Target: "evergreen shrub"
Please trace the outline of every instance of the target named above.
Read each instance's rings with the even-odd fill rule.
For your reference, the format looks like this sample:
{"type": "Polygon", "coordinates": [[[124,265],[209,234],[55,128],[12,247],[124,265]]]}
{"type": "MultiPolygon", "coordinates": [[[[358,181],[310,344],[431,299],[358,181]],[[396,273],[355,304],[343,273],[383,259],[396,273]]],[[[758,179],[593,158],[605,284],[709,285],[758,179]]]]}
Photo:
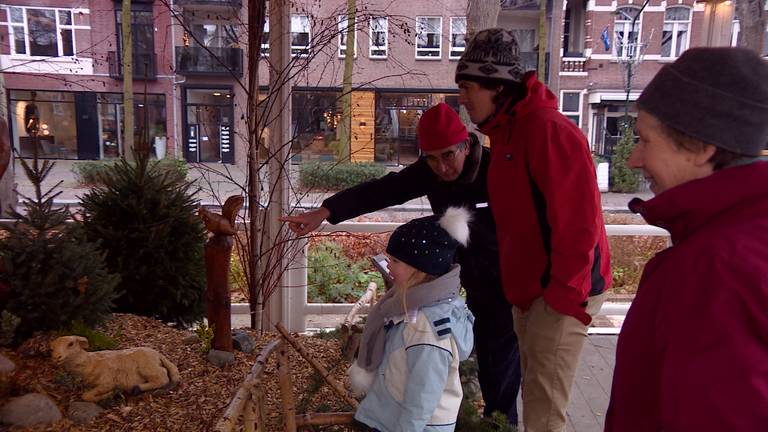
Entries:
{"type": "Polygon", "coordinates": [[[58,194],[54,192],[55,187],[43,193],[40,186],[55,164],[46,160],[40,167],[36,161],[30,166],[26,160],[20,159],[23,170],[35,188],[35,197],[26,197],[24,212],[10,212],[17,222],[3,227],[4,235],[0,242],[0,256],[3,268],[2,277],[4,283],[11,287],[7,301],[0,308],[19,319],[14,335],[17,341],[27,337],[36,331],[63,330],[77,320],[91,327],[100,323],[110,314],[120,277],[108,271],[104,258],[104,253],[98,248],[98,239],[86,240],[80,225],[66,222],[70,215],[68,208],[54,208],[53,201],[58,194]]]}
{"type": "Polygon", "coordinates": [[[150,317],[184,326],[192,324],[203,316],[205,280],[203,250],[206,234],[200,218],[196,215],[197,205],[191,183],[179,182],[177,176],[143,157],[138,157],[138,163],[129,163],[122,159],[116,162],[103,178],[103,183],[96,185],[81,198],[83,226],[88,239],[101,241],[101,246],[105,252],[108,268],[122,277],[121,289],[123,293],[116,301],[116,310],[150,317]]]}

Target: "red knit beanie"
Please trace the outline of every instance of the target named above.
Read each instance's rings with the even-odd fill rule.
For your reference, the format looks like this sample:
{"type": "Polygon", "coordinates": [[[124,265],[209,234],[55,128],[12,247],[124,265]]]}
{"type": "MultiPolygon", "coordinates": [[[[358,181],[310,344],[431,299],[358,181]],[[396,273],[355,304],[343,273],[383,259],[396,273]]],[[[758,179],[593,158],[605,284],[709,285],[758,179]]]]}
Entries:
{"type": "Polygon", "coordinates": [[[444,103],[441,103],[429,109],[423,113],[418,123],[418,129],[417,133],[420,149],[423,151],[432,151],[446,148],[462,142],[468,138],[468,132],[457,113],[451,107],[444,103]]]}

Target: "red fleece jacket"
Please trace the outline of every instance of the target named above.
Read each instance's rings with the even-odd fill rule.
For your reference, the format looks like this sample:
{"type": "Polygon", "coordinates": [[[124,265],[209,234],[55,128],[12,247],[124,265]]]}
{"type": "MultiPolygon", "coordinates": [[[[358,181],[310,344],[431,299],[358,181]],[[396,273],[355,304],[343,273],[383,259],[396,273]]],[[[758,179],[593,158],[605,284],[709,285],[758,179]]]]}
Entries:
{"type": "Polygon", "coordinates": [[[768,186],[768,161],[724,169],[709,176],[674,187],[646,202],[634,199],[631,207],[652,224],[670,230],[674,245],[656,255],[646,266],[635,298],[624,323],[618,341],[610,404],[604,429],[609,432],[722,432],[751,432],[768,430],[768,186]]]}
{"type": "Polygon", "coordinates": [[[543,296],[546,303],[560,313],[572,316],[589,325],[591,319],[585,310],[587,297],[605,291],[611,284],[610,260],[594,166],[586,139],[580,129],[557,110],[557,98],[529,72],[524,78],[528,95],[509,109],[503,110],[481,126],[481,131],[491,138],[491,162],[488,177],[490,203],[496,223],[503,286],[508,300],[525,311],[537,297],[543,296]]]}

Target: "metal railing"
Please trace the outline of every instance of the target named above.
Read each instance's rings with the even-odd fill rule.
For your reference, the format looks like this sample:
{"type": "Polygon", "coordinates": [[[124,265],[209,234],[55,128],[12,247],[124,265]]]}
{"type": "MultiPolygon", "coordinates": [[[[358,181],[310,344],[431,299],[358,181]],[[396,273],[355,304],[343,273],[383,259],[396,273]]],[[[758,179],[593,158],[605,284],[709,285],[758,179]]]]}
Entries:
{"type": "MultiPolygon", "coordinates": [[[[134,52],[133,57],[133,78],[137,80],[154,80],[157,78],[156,63],[156,53],[140,53],[134,52]]],[[[123,66],[122,61],[117,51],[108,51],[107,56],[109,71],[109,76],[114,79],[123,80],[123,66]]]]}
{"type": "Polygon", "coordinates": [[[176,73],[183,75],[203,75],[232,76],[241,77],[243,72],[243,50],[239,48],[201,47],[176,47],[176,73]]]}
{"type": "MultiPolygon", "coordinates": [[[[284,324],[293,332],[303,332],[307,330],[307,315],[346,315],[354,305],[350,303],[307,303],[307,285],[308,267],[307,238],[294,240],[300,242],[299,246],[302,250],[290,264],[288,270],[287,309],[291,312],[284,324]]],[[[334,225],[324,223],[318,232],[325,233],[341,232],[350,233],[386,233],[392,231],[403,223],[388,223],[351,222],[334,225]]],[[[663,229],[648,225],[606,225],[607,236],[659,236],[668,237],[669,233],[663,229]]],[[[625,316],[631,304],[625,303],[606,303],[601,308],[600,315],[610,315],[625,316]]],[[[232,313],[236,315],[248,315],[249,311],[247,303],[234,303],[232,307],[232,313]]],[[[599,331],[604,329],[597,330],[590,333],[612,333],[612,331],[599,331]]]]}

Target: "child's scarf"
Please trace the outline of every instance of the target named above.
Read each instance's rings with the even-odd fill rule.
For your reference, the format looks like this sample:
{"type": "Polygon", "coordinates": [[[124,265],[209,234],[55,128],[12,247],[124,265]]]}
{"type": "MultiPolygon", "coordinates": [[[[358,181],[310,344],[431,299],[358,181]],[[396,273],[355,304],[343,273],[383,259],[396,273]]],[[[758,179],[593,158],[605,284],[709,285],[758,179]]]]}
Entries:
{"type": "MultiPolygon", "coordinates": [[[[407,312],[403,310],[402,290],[393,287],[376,304],[369,313],[363,333],[356,365],[368,372],[373,372],[378,368],[384,356],[386,335],[385,326],[392,318],[402,316],[407,312]]],[[[406,299],[409,310],[417,310],[425,306],[448,302],[457,297],[460,285],[459,275],[460,271],[460,265],[453,265],[449,272],[435,280],[412,287],[406,290],[406,299]]]]}

